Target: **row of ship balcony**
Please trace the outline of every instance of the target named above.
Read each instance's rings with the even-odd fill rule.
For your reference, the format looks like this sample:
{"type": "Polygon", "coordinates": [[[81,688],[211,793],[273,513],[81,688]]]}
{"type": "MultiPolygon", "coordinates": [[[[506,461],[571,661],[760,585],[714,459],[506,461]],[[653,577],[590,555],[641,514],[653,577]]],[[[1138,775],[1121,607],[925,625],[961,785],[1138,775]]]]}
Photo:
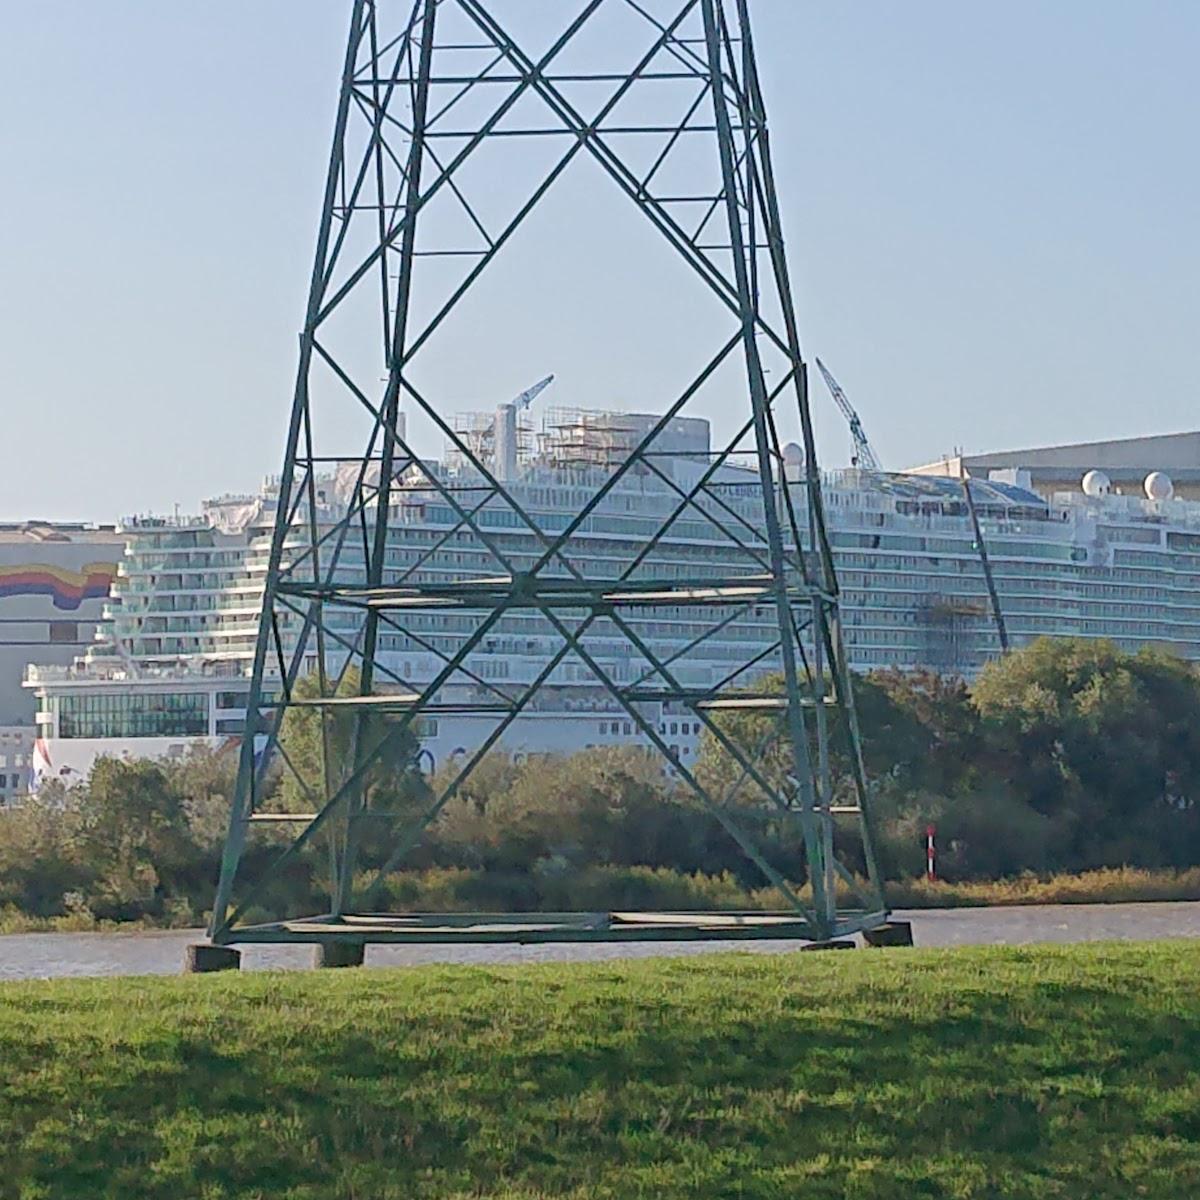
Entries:
{"type": "MultiPolygon", "coordinates": [[[[1129,520],[1155,524],[1165,523],[1200,528],[1200,503],[1182,500],[1154,501],[1138,496],[1107,495],[1099,499],[1076,492],[1059,492],[1044,507],[1034,508],[1012,499],[1005,503],[1001,525],[1008,516],[1033,524],[1060,521],[1068,512],[1103,519],[1119,515],[1129,520]]],[[[828,506],[837,510],[839,524],[852,515],[897,517],[912,523],[938,522],[948,526],[961,525],[964,515],[941,515],[936,508],[955,499],[952,495],[897,495],[885,489],[863,486],[861,472],[837,470],[821,472],[828,506]],[[918,506],[915,511],[898,511],[897,502],[918,506]]],[[[219,528],[208,515],[137,515],[124,518],[119,527],[126,532],[153,535],[158,531],[168,531],[156,548],[205,549],[188,543],[170,546],[171,533],[219,532],[219,528]]],[[[446,503],[434,488],[406,489],[393,502],[392,518],[409,524],[428,520],[427,508],[446,503]]],[[[516,488],[534,519],[549,529],[572,518],[570,511],[582,506],[575,494],[549,511],[538,511],[557,488],[551,483],[544,497],[526,487],[516,488]]],[[[664,513],[675,510],[676,498],[661,487],[637,488],[636,509],[624,509],[639,518],[650,516],[647,506],[660,500],[664,513]]],[[[264,518],[269,520],[275,498],[268,493],[254,496],[221,497],[216,503],[262,504],[264,518]]],[[[602,502],[596,516],[618,515],[623,510],[602,502]]],[[[979,503],[985,519],[996,520],[996,509],[985,500],[979,503]]],[[[793,483],[795,502],[803,506],[804,489],[793,483]]],[[[482,509],[492,519],[493,511],[507,514],[507,507],[499,504],[496,509],[482,509]]],[[[629,500],[623,488],[610,499],[629,500]]],[[[736,487],[727,488],[733,498],[741,495],[736,487]]],[[[712,490],[722,492],[722,485],[715,483],[712,490]]],[[[329,504],[330,513],[342,506],[329,504]]]]}
{"type": "MultiPolygon", "coordinates": [[[[113,598],[115,604],[110,617],[119,617],[123,612],[136,617],[166,614],[188,616],[210,614],[256,616],[261,608],[262,587],[253,581],[238,581],[239,592],[231,594],[227,587],[176,589],[161,587],[120,587],[113,598]],[[144,597],[153,599],[155,603],[143,607],[137,603],[144,597]],[[186,603],[182,606],[176,603],[181,599],[186,603]],[[127,597],[130,603],[120,604],[127,597]]],[[[869,565],[851,561],[842,563],[840,573],[845,584],[865,572],[875,577],[874,582],[878,587],[880,575],[926,577],[927,572],[921,568],[910,568],[889,560],[900,548],[890,547],[876,552],[878,560],[869,565]]],[[[1164,563],[1160,565],[1142,565],[1140,569],[1156,587],[1174,590],[1200,585],[1200,580],[1164,563]],[[1176,577],[1170,581],[1162,579],[1165,572],[1176,577]]],[[[1020,559],[995,558],[993,565],[994,574],[1014,581],[1033,570],[1033,565],[1020,559]]],[[[1068,582],[1083,596],[1096,586],[1111,586],[1108,581],[1092,581],[1075,576],[1065,576],[1059,582],[1068,582]]],[[[958,559],[959,569],[973,573],[979,568],[977,554],[958,559]]],[[[1047,590],[1044,584],[1034,581],[1033,586],[1047,590]]],[[[1128,571],[1139,567],[1122,567],[1128,571]]]]}
{"type": "MultiPolygon", "coordinates": [[[[1055,614],[1064,619],[1106,618],[1111,619],[1155,618],[1180,623],[1200,620],[1194,588],[1155,589],[1161,594],[1152,601],[1136,595],[1122,594],[1137,585],[1088,584],[1071,586],[1014,587],[1009,580],[1001,590],[1003,607],[1007,615],[1042,612],[1047,599],[1053,599],[1055,614]]],[[[155,653],[194,653],[201,647],[235,640],[251,645],[257,630],[257,610],[247,610],[243,619],[204,626],[187,620],[124,615],[109,623],[115,637],[125,644],[153,645],[155,653]]],[[[861,591],[863,583],[847,580],[843,596],[843,620],[848,624],[866,624],[888,613],[900,618],[931,594],[926,577],[913,577],[914,586],[906,589],[890,583],[887,591],[861,591]]],[[[470,618],[449,618],[441,614],[412,614],[408,620],[414,632],[470,631],[470,618]]],[[[770,613],[756,614],[738,622],[720,640],[751,641],[762,636],[763,623],[769,624],[770,613]]],[[[971,586],[937,588],[937,595],[950,599],[987,601],[982,579],[960,581],[971,586]]],[[[661,613],[655,616],[655,625],[665,634],[669,628],[679,636],[694,628],[701,630],[706,626],[687,619],[685,614],[674,620],[661,613]]],[[[347,612],[335,626],[351,633],[362,621],[347,612]]],[[[301,624],[301,618],[284,615],[281,628],[286,635],[301,624]]],[[[540,624],[536,614],[530,620],[540,624]]]]}
{"type": "MultiPolygon", "coordinates": [[[[1030,632],[1061,633],[1103,623],[1118,627],[1137,627],[1148,632],[1172,629],[1200,638],[1200,611],[1193,596],[1185,597],[1190,603],[1148,606],[1142,602],[1111,598],[1095,604],[1068,598],[1048,615],[1039,595],[1020,593],[1004,595],[1001,606],[1010,625],[1030,632]]],[[[902,638],[905,630],[922,625],[930,605],[970,605],[971,612],[962,611],[982,627],[994,621],[984,592],[957,590],[932,593],[925,591],[891,596],[892,603],[864,605],[851,595],[843,609],[843,624],[847,629],[868,630],[902,638]]],[[[135,659],[165,658],[187,659],[221,655],[243,660],[251,656],[256,639],[253,628],[190,631],[186,636],[164,636],[152,630],[126,630],[120,642],[135,659]]],[[[724,657],[762,641],[768,620],[728,628],[696,649],[695,658],[724,657]]],[[[490,657],[547,653],[544,643],[518,636],[491,639],[477,650],[472,661],[490,657]]],[[[659,622],[655,637],[669,646],[688,644],[705,626],[659,622]]],[[[427,643],[450,653],[458,647],[466,631],[442,633],[424,629],[427,643]]],[[[382,637],[384,651],[419,654],[423,645],[401,634],[382,637]]],[[[103,640],[90,653],[89,662],[120,661],[103,640]]],[[[283,630],[286,645],[292,646],[294,627],[283,630]]],[[[350,635],[357,626],[347,622],[343,630],[350,635]]]]}
{"type": "MultiPolygon", "coordinates": [[[[1200,621],[1194,591],[1181,588],[1167,603],[1148,604],[1145,600],[1113,594],[1087,596],[1078,594],[1055,594],[1054,625],[1084,620],[1133,621],[1157,621],[1182,626],[1200,621]]],[[[214,647],[236,643],[246,648],[253,645],[257,625],[248,621],[225,627],[158,627],[147,622],[119,622],[114,634],[136,654],[200,654],[214,647]]],[[[868,627],[883,621],[896,626],[914,620],[922,601],[933,595],[926,586],[905,592],[893,591],[886,595],[862,596],[849,589],[844,597],[843,620],[847,626],[868,627]]],[[[1036,619],[1044,610],[1045,592],[1004,589],[1001,606],[1011,621],[1025,617],[1036,619]]],[[[761,641],[764,626],[769,623],[769,614],[760,620],[739,622],[712,641],[721,645],[761,641]]],[[[937,599],[985,604],[987,596],[981,585],[974,588],[939,589],[937,599]]],[[[684,638],[694,629],[701,632],[706,626],[685,622],[658,620],[658,636],[684,638]]],[[[437,625],[413,622],[413,628],[433,637],[437,630],[468,632],[470,623],[443,624],[444,616],[437,625]]],[[[337,626],[352,634],[360,622],[349,617],[337,626]]],[[[286,639],[300,623],[299,619],[285,619],[283,629],[286,639]]],[[[505,651],[519,651],[521,646],[502,641],[505,651]]],[[[487,643],[483,652],[494,652],[493,644],[487,643]]]]}

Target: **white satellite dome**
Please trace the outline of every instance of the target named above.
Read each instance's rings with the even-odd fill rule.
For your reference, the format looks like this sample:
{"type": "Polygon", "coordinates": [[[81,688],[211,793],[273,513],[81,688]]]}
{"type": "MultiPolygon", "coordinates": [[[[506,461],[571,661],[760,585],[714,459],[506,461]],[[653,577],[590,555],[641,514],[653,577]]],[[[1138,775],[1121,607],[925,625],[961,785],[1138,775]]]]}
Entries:
{"type": "Polygon", "coordinates": [[[1160,471],[1153,471],[1146,476],[1144,483],[1145,494],[1151,500],[1159,501],[1172,499],[1174,492],[1173,482],[1168,475],[1160,471]]]}
{"type": "Polygon", "coordinates": [[[784,462],[789,466],[803,466],[805,459],[804,448],[799,444],[793,441],[786,444],[783,451],[784,462]]]}
{"type": "Polygon", "coordinates": [[[1082,482],[1083,493],[1090,497],[1099,497],[1109,495],[1112,490],[1111,479],[1101,470],[1090,470],[1084,476],[1082,482]]]}

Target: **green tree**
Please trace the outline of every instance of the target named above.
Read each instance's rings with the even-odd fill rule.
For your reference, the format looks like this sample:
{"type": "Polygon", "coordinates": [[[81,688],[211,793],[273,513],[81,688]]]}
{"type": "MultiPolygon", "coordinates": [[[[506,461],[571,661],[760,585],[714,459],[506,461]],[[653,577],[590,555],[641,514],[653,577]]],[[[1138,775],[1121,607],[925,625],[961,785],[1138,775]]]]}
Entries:
{"type": "MultiPolygon", "coordinates": [[[[884,819],[893,821],[891,836],[882,839],[881,865],[885,871],[907,873],[903,866],[919,852],[921,842],[915,835],[911,847],[905,845],[903,829],[912,824],[909,797],[943,787],[961,738],[965,737],[975,718],[965,689],[928,674],[910,675],[888,672],[852,678],[866,779],[873,796],[887,798],[884,819]]],[[[754,781],[742,781],[743,768],[714,735],[703,736],[696,774],[714,795],[725,796],[739,808],[739,818],[762,845],[774,847],[771,861],[792,878],[803,879],[806,867],[795,820],[784,818],[754,781]]],[[[719,728],[775,787],[785,790],[787,777],[793,772],[791,748],[784,722],[775,714],[733,712],[719,717],[719,728]]],[[[830,780],[835,803],[851,803],[858,794],[847,729],[838,717],[829,719],[830,780]]],[[[844,837],[835,829],[835,842],[844,861],[855,870],[865,870],[857,836],[844,837]]],[[[817,762],[815,718],[811,710],[804,712],[811,761],[817,762]]],[[[755,684],[752,690],[782,694],[782,678],[773,675],[755,684]]],[[[736,861],[721,867],[745,874],[746,868],[736,861]]]]}
{"type": "MultiPolygon", "coordinates": [[[[178,881],[183,895],[198,919],[203,914],[215,891],[221,855],[227,831],[236,782],[238,755],[236,746],[211,747],[197,742],[183,757],[163,762],[169,786],[179,798],[194,849],[194,857],[178,881]]],[[[285,829],[257,830],[249,854],[256,857],[278,852],[279,844],[286,835],[285,829]]],[[[265,783],[264,790],[269,793],[274,785],[274,775],[265,783]]]]}
{"type": "Polygon", "coordinates": [[[104,757],[95,762],[80,804],[79,853],[95,872],[88,905],[101,918],[126,919],[160,915],[168,898],[186,892],[188,879],[193,876],[199,850],[192,839],[185,808],[161,763],[148,760],[126,760],[104,757]]]}
{"type": "Polygon", "coordinates": [[[64,898],[69,895],[86,896],[95,879],[95,868],[80,853],[80,827],[82,819],[75,788],[69,792],[55,781],[17,806],[0,808],[0,908],[11,906],[25,913],[38,916],[57,916],[65,911],[64,898]]]}
{"type": "Polygon", "coordinates": [[[1104,639],[1042,639],[986,667],[973,689],[991,759],[1011,786],[1056,825],[1055,866],[1077,868],[1126,863],[1146,866],[1191,864],[1200,850],[1200,683],[1193,668],[1179,658],[1146,648],[1130,655],[1104,639]]]}
{"type": "Polygon", "coordinates": [[[863,738],[867,773],[876,780],[890,776],[914,787],[935,791],[950,791],[959,786],[977,761],[981,748],[979,715],[967,686],[961,679],[929,670],[905,671],[892,669],[875,672],[855,682],[855,692],[863,738]]]}
{"type": "MultiPolygon", "coordinates": [[[[852,677],[864,766],[869,780],[891,778],[909,786],[940,787],[944,777],[955,777],[964,751],[974,739],[977,720],[966,686],[930,672],[905,673],[893,670],[852,677]]],[[[770,781],[779,786],[793,770],[785,726],[777,714],[734,712],[720,716],[718,726],[770,781]]],[[[730,788],[742,773],[733,756],[714,736],[706,735],[702,741],[698,774],[712,789],[730,788]]],[[[844,725],[831,717],[829,724],[830,769],[836,794],[847,792],[853,785],[850,745],[844,725]]],[[[752,691],[782,695],[782,677],[773,674],[755,684],[752,691]]],[[[811,755],[816,762],[815,720],[810,710],[804,711],[811,755]]],[[[761,792],[754,784],[745,784],[742,791],[761,792]]]]}
{"type": "MultiPolygon", "coordinates": [[[[365,822],[359,843],[360,865],[369,866],[382,862],[390,852],[392,832],[414,818],[429,801],[429,788],[418,766],[419,742],[410,729],[401,731],[393,717],[366,708],[303,706],[287,708],[280,734],[280,743],[286,759],[279,776],[281,805],[286,811],[300,812],[318,809],[353,777],[356,762],[371,761],[361,780],[368,809],[397,815],[395,822],[365,822]]],[[[361,677],[356,667],[346,670],[336,694],[340,697],[355,697],[361,693],[361,677]]],[[[320,680],[315,674],[299,680],[293,689],[295,699],[312,699],[320,697],[320,680]]]]}

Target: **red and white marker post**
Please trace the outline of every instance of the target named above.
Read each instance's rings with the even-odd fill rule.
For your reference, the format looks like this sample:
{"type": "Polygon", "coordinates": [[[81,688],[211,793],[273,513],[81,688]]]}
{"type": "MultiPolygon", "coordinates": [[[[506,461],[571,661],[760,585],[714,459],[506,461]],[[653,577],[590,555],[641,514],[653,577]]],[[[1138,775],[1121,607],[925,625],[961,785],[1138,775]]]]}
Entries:
{"type": "Polygon", "coordinates": [[[932,824],[927,826],[926,835],[927,842],[926,846],[927,852],[927,878],[930,883],[937,883],[936,862],[936,826],[932,824]]]}

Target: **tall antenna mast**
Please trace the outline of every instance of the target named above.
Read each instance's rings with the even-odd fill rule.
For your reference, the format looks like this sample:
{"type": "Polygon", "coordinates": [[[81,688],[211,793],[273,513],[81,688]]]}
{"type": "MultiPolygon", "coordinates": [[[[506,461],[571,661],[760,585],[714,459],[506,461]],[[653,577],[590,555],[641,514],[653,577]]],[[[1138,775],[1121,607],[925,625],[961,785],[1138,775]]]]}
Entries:
{"type": "Polygon", "coordinates": [[[523,7],[506,0],[354,0],[283,466],[236,793],[209,935],[215,944],[302,941],[360,954],[366,942],[620,940],[795,937],[823,940],[885,923],[886,911],[869,836],[866,793],[797,324],[747,0],[585,0],[543,7],[564,24],[539,46],[510,29],[523,7]],[[432,342],[453,335],[467,355],[471,329],[451,335],[452,317],[562,175],[586,162],[606,179],[613,204],[638,211],[724,322],[724,332],[680,378],[661,415],[605,468],[593,466],[593,491],[565,519],[543,528],[516,482],[500,479],[452,427],[446,397],[418,372],[432,342]],[[767,916],[590,913],[506,922],[379,914],[382,879],[399,867],[488,752],[547,698],[567,667],[633,727],[702,811],[717,821],[780,894],[781,912],[767,916]],[[368,779],[390,754],[446,714],[468,715],[488,729],[413,813],[377,811],[368,779]],[[468,535],[481,561],[438,580],[392,556],[397,507],[415,495],[452,512],[450,536],[468,535]],[[581,535],[634,480],[657,479],[672,499],[624,562],[600,570],[581,535]],[[500,685],[482,677],[476,654],[512,618],[535,623],[548,649],[532,677],[500,685]],[[280,876],[318,847],[330,873],[328,912],[262,916],[280,876]],[[662,716],[682,713],[705,730],[736,776],[717,789],[669,740],[662,716]],[[323,763],[315,772],[280,750],[280,728],[294,709],[321,714],[323,763]],[[678,419],[721,408],[733,432],[700,462],[677,448],[678,419]],[[451,476],[407,439],[415,419],[441,432],[465,466],[451,476]],[[702,522],[721,550],[664,568],[662,545],[702,522]],[[697,684],[688,657],[718,638],[742,655],[727,674],[697,684]],[[307,812],[272,812],[263,780],[272,762],[309,798],[307,812]],[[390,646],[406,638],[428,646],[436,667],[417,682],[400,678],[390,646]],[[804,479],[786,487],[778,423],[798,421],[805,449],[804,479]],[[323,505],[317,480],[335,464],[345,480],[348,438],[362,431],[344,504],[323,505]],[[549,165],[514,198],[521,144],[556,148],[549,165]],[[758,830],[776,829],[805,866],[786,875],[758,830]],[[656,623],[675,619],[693,632],[672,651],[654,639],[656,623]],[[246,849],[264,828],[290,832],[274,854],[246,849]],[[453,650],[429,634],[431,614],[459,630],[453,650]],[[837,749],[852,778],[835,799],[830,756],[837,749]],[[333,730],[348,715],[355,728],[348,753],[333,730]],[[513,529],[537,546],[529,557],[512,553],[513,529]],[[370,837],[376,869],[364,877],[362,844],[370,837]],[[839,909],[839,888],[856,897],[839,909]],[[731,634],[757,628],[766,639],[731,634]]]}

